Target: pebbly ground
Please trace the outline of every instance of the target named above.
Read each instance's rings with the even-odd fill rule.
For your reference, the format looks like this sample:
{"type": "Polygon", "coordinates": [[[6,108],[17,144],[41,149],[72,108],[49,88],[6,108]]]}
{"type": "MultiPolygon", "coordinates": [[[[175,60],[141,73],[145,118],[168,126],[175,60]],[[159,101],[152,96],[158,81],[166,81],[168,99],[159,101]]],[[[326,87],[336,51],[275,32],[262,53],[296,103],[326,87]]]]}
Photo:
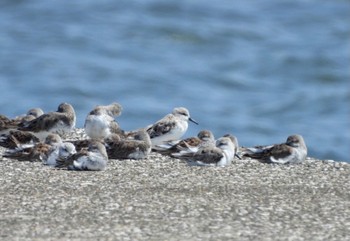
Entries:
{"type": "Polygon", "coordinates": [[[21,162],[4,158],[0,158],[0,240],[94,240],[98,239],[103,240],[350,240],[350,164],[344,162],[322,161],[309,158],[301,165],[276,165],[262,164],[253,160],[236,160],[231,166],[223,168],[209,167],[192,167],[181,161],[153,153],[147,160],[136,161],[130,160],[110,160],[108,170],[101,172],[77,172],[47,167],[38,162],[21,162]]]}

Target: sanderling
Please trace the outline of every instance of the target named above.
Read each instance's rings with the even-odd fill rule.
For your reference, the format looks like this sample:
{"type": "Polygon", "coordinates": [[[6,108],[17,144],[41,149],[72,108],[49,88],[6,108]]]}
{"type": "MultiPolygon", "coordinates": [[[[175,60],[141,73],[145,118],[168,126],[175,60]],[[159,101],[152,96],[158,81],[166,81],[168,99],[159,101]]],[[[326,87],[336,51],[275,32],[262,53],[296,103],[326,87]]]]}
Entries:
{"type": "Polygon", "coordinates": [[[44,111],[40,108],[36,107],[38,108],[33,108],[28,110],[26,115],[29,116],[27,115],[31,115],[35,117],[36,118],[44,114],[44,111]]]}
{"type": "Polygon", "coordinates": [[[252,157],[250,158],[256,159],[264,163],[278,163],[282,164],[291,163],[299,163],[304,161],[307,155],[307,148],[303,138],[301,135],[292,135],[287,138],[286,143],[272,145],[268,146],[260,146],[248,148],[242,148],[243,156],[252,157]]]}
{"type": "Polygon", "coordinates": [[[133,139],[120,139],[119,135],[113,134],[105,139],[105,144],[107,151],[109,159],[143,159],[147,157],[151,151],[151,142],[150,138],[148,134],[145,130],[139,130],[134,134],[133,139]]]}
{"type": "Polygon", "coordinates": [[[160,145],[170,141],[178,140],[184,135],[188,128],[188,120],[198,125],[198,123],[190,117],[189,111],[183,107],[178,107],[173,109],[172,114],[167,115],[158,121],[154,124],[146,128],[146,130],[150,136],[152,144],[152,146],[160,145]]]}
{"type": "Polygon", "coordinates": [[[174,157],[176,157],[172,155],[175,153],[193,153],[197,152],[199,148],[202,148],[208,146],[214,146],[215,144],[215,140],[214,136],[212,132],[208,130],[202,130],[198,133],[197,137],[191,137],[178,141],[169,142],[158,146],[154,147],[155,150],[160,153],[166,155],[170,155],[174,157]]]}
{"type": "Polygon", "coordinates": [[[39,142],[40,140],[33,134],[29,132],[16,130],[10,130],[8,134],[4,134],[0,135],[0,146],[6,147],[7,148],[14,149],[23,145],[32,145],[39,142]]]}
{"type": "Polygon", "coordinates": [[[16,117],[13,119],[11,119],[3,115],[0,115],[0,134],[7,134],[10,132],[9,131],[17,129],[19,126],[23,126],[24,125],[43,114],[43,113],[42,109],[38,108],[34,108],[29,110],[28,111],[25,115],[21,115],[16,117]]]}
{"type": "Polygon", "coordinates": [[[235,158],[236,156],[239,160],[240,159],[242,158],[238,155],[239,149],[239,145],[237,137],[231,134],[226,134],[222,137],[226,137],[230,138],[233,143],[235,147],[235,158]]]}
{"type": "Polygon", "coordinates": [[[72,155],[76,153],[76,151],[75,147],[72,143],[68,142],[63,142],[52,146],[50,153],[47,156],[43,161],[43,164],[55,167],[57,165],[57,161],[61,158],[65,158],[72,155]]]}
{"type": "Polygon", "coordinates": [[[74,153],[75,149],[73,144],[67,143],[63,143],[59,135],[50,133],[45,140],[45,143],[40,142],[32,145],[25,145],[18,147],[14,149],[10,149],[5,152],[3,156],[10,158],[14,158],[20,161],[41,161],[45,164],[49,164],[55,160],[58,156],[63,155],[63,156],[74,153]]]}
{"type": "Polygon", "coordinates": [[[71,104],[65,103],[61,103],[58,107],[57,112],[51,112],[42,115],[29,122],[22,125],[18,128],[20,130],[33,132],[40,140],[44,140],[49,133],[57,133],[61,135],[71,131],[75,126],[76,121],[76,117],[74,109],[71,104]]]}
{"type": "Polygon", "coordinates": [[[118,131],[121,131],[118,124],[114,118],[120,115],[122,110],[122,106],[117,103],[113,103],[105,106],[96,106],[86,117],[84,126],[86,134],[92,139],[97,140],[101,140],[107,137],[112,133],[118,133],[118,131]]]}
{"type": "Polygon", "coordinates": [[[214,165],[215,166],[225,166],[230,165],[233,158],[235,154],[235,147],[233,143],[230,138],[226,137],[220,137],[216,142],[216,146],[208,146],[201,148],[195,153],[184,153],[175,155],[180,158],[188,161],[190,165],[210,166],[214,165]]]}
{"type": "Polygon", "coordinates": [[[68,167],[69,170],[81,170],[102,171],[106,169],[108,161],[108,157],[107,155],[105,146],[100,142],[96,141],[92,141],[89,145],[88,149],[82,149],[77,153],[64,158],[59,158],[57,161],[56,167],[62,168],[63,167],[68,167]]]}
{"type": "Polygon", "coordinates": [[[28,122],[44,114],[43,110],[40,108],[31,108],[33,109],[29,109],[25,115],[21,115],[14,118],[14,121],[23,122],[28,122]]]}

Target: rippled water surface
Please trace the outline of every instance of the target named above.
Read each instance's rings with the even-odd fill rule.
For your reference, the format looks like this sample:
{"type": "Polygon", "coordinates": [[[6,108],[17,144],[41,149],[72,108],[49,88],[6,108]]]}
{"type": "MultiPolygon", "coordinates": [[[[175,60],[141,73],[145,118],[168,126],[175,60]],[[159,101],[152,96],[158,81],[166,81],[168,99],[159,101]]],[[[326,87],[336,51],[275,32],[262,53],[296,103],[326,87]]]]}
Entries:
{"type": "Polygon", "coordinates": [[[236,135],[243,146],[283,142],[291,134],[298,133],[303,135],[308,146],[310,156],[324,159],[349,160],[350,148],[350,69],[350,2],[345,0],[324,1],[308,0],[231,1],[227,0],[211,1],[163,1],[159,0],[121,1],[106,0],[102,1],[79,0],[73,1],[21,1],[8,0],[0,2],[0,113],[12,116],[21,114],[33,107],[41,107],[46,111],[56,110],[58,104],[65,101],[72,103],[76,110],[78,118],[77,126],[82,127],[88,111],[98,104],[108,104],[116,100],[124,106],[123,115],[117,119],[125,130],[129,130],[147,125],[159,119],[177,106],[184,106],[189,109],[193,118],[200,122],[199,126],[191,125],[186,136],[195,135],[200,129],[210,129],[218,136],[230,132],[236,135]]]}

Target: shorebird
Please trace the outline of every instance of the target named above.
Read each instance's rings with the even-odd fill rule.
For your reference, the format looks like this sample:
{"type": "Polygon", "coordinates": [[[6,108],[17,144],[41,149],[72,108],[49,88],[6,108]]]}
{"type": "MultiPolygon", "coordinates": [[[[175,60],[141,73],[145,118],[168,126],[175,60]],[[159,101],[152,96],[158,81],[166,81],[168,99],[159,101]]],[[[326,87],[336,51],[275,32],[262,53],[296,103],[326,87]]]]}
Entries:
{"type": "Polygon", "coordinates": [[[8,134],[4,134],[0,135],[0,146],[6,147],[7,148],[14,149],[20,147],[24,145],[32,145],[41,141],[33,134],[29,132],[16,130],[10,130],[8,134]]]}
{"type": "Polygon", "coordinates": [[[167,115],[158,121],[154,124],[147,127],[146,126],[146,130],[150,136],[152,144],[152,146],[160,145],[165,143],[169,141],[173,141],[178,140],[184,135],[188,128],[188,120],[198,125],[198,123],[190,117],[189,111],[183,107],[178,107],[173,109],[172,113],[167,115]]]}
{"type": "Polygon", "coordinates": [[[49,165],[60,156],[66,156],[75,152],[74,144],[68,143],[63,143],[59,135],[50,133],[47,137],[44,143],[41,142],[34,144],[7,150],[3,156],[8,158],[12,158],[16,159],[20,161],[30,161],[32,162],[37,161],[41,161],[45,164],[49,165]]]}
{"type": "Polygon", "coordinates": [[[190,165],[211,166],[221,166],[221,167],[225,166],[230,165],[234,157],[235,153],[235,147],[233,143],[230,138],[226,137],[220,137],[216,142],[216,146],[208,146],[200,149],[195,153],[178,153],[173,155],[181,159],[187,160],[190,165]]]}
{"type": "Polygon", "coordinates": [[[102,140],[108,136],[113,133],[118,133],[122,132],[118,124],[114,118],[120,115],[122,110],[122,106],[117,103],[112,103],[112,104],[104,106],[101,105],[97,106],[87,115],[84,126],[86,134],[92,139],[97,140],[102,140]]]}
{"type": "Polygon", "coordinates": [[[36,107],[38,108],[33,108],[28,110],[26,115],[28,116],[31,115],[35,117],[36,118],[44,114],[44,111],[40,108],[36,107]]]}
{"type": "Polygon", "coordinates": [[[214,146],[215,144],[215,140],[214,136],[212,132],[208,130],[201,130],[197,135],[196,137],[190,137],[182,140],[169,142],[158,146],[154,147],[155,150],[160,153],[166,155],[170,155],[174,157],[173,154],[176,153],[194,153],[198,151],[198,149],[207,146],[214,146]]]}
{"type": "Polygon", "coordinates": [[[3,115],[0,115],[0,134],[8,134],[11,130],[15,130],[20,126],[22,126],[26,124],[36,118],[40,116],[44,113],[41,108],[33,108],[29,110],[28,110],[26,114],[24,115],[18,116],[13,119],[11,119],[3,115]]]}
{"type": "Polygon", "coordinates": [[[302,162],[306,159],[307,153],[307,148],[303,138],[301,135],[292,135],[287,138],[286,143],[272,145],[268,146],[259,146],[247,148],[242,148],[243,157],[244,156],[250,157],[264,163],[278,163],[282,164],[291,163],[298,163],[302,162]]]}
{"type": "Polygon", "coordinates": [[[132,139],[121,139],[119,135],[113,134],[105,139],[105,144],[107,151],[108,157],[111,159],[143,159],[147,157],[151,151],[151,142],[150,138],[148,134],[145,130],[140,130],[135,133],[132,139]]]}
{"type": "Polygon", "coordinates": [[[108,157],[107,155],[105,146],[100,142],[96,141],[92,141],[89,145],[88,149],[82,149],[77,153],[64,158],[59,158],[57,161],[56,167],[62,168],[63,167],[68,167],[69,170],[75,170],[98,171],[102,171],[106,169],[108,161],[108,157]]]}
{"type": "Polygon", "coordinates": [[[76,117],[75,112],[73,106],[67,103],[61,103],[58,107],[57,112],[51,112],[42,115],[29,122],[23,124],[17,129],[24,131],[29,131],[36,135],[40,140],[44,140],[48,134],[52,133],[56,133],[62,135],[66,133],[71,131],[75,126],[76,121],[76,117]]]}
{"type": "Polygon", "coordinates": [[[31,108],[33,109],[29,109],[25,115],[21,115],[16,117],[13,119],[14,121],[23,122],[28,122],[44,114],[43,110],[40,108],[31,108]]]}
{"type": "Polygon", "coordinates": [[[237,159],[241,159],[242,158],[238,155],[239,149],[239,145],[237,137],[231,134],[226,134],[222,137],[227,137],[231,139],[231,140],[234,144],[235,148],[235,157],[239,158],[237,159]]]}
{"type": "Polygon", "coordinates": [[[57,165],[57,161],[61,158],[65,158],[72,155],[76,153],[76,151],[75,146],[71,143],[67,142],[63,142],[56,145],[53,145],[52,149],[51,147],[51,151],[47,157],[43,160],[43,164],[55,167],[57,165]]]}

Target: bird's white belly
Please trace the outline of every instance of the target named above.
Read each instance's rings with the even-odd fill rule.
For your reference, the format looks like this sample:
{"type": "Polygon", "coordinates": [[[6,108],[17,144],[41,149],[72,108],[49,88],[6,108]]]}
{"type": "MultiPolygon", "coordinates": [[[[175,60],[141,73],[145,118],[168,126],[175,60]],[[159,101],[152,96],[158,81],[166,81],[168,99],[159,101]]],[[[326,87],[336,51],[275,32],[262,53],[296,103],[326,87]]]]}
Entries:
{"type": "Polygon", "coordinates": [[[152,144],[153,146],[158,145],[164,144],[166,142],[179,140],[185,133],[186,132],[188,127],[188,123],[186,122],[179,122],[178,124],[174,126],[174,128],[167,133],[163,135],[158,136],[151,139],[152,144]]]}
{"type": "Polygon", "coordinates": [[[105,116],[94,116],[85,122],[85,130],[87,135],[92,139],[102,139],[106,137],[111,134],[110,133],[109,122],[103,117],[105,116]]]}

